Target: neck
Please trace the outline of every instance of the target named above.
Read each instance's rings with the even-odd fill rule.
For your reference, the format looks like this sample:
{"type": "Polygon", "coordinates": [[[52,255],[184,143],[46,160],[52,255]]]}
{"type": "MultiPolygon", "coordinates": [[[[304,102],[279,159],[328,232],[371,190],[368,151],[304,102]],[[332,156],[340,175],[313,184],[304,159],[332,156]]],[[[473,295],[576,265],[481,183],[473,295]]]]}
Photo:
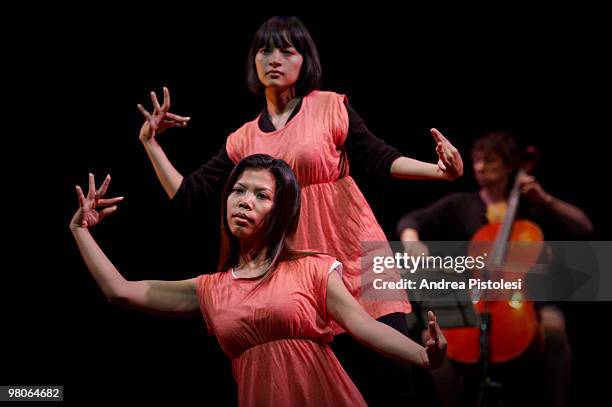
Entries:
{"type": "Polygon", "coordinates": [[[271,116],[277,116],[292,110],[297,104],[299,100],[295,95],[295,87],[290,87],[285,89],[273,88],[267,88],[265,94],[266,95],[267,109],[271,116]]]}
{"type": "Polygon", "coordinates": [[[253,250],[256,242],[252,241],[250,242],[241,242],[240,246],[239,263],[237,268],[246,268],[250,270],[254,270],[262,268],[266,265],[266,255],[268,250],[267,247],[263,247],[257,254],[253,250]]]}
{"type": "Polygon", "coordinates": [[[507,199],[507,181],[493,185],[480,188],[480,195],[485,204],[493,204],[507,199]]]}

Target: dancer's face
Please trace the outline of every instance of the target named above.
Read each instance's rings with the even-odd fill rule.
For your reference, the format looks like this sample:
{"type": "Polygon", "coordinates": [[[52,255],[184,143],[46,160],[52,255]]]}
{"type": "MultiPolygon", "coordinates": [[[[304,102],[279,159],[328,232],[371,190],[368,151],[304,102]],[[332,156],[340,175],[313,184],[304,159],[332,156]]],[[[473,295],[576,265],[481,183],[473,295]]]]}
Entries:
{"type": "Polygon", "coordinates": [[[494,152],[477,151],[472,155],[473,163],[473,169],[476,181],[477,181],[480,187],[487,187],[507,182],[512,170],[508,165],[506,165],[501,156],[494,152]]]}
{"type": "Polygon", "coordinates": [[[227,218],[230,230],[234,235],[241,239],[248,239],[257,236],[267,216],[271,212],[275,198],[276,184],[274,176],[267,170],[255,169],[247,169],[240,176],[236,182],[227,200],[227,218]]]}
{"type": "Polygon", "coordinates": [[[278,48],[266,47],[258,50],[255,59],[255,63],[258,77],[262,84],[267,88],[275,88],[286,89],[295,86],[299,78],[300,72],[303,62],[303,57],[294,47],[278,48]]]}

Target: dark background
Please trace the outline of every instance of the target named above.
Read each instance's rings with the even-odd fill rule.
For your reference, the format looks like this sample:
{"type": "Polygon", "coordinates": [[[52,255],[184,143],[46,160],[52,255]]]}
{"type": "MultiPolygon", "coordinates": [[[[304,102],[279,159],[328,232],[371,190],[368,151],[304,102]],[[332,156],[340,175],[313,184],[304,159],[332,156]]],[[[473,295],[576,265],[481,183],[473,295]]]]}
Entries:
{"type": "MultiPolygon", "coordinates": [[[[187,129],[171,129],[159,138],[172,161],[185,176],[218,151],[228,134],[261,111],[263,101],[247,92],[244,82],[245,59],[255,29],[273,13],[215,14],[173,8],[130,14],[112,8],[22,11],[13,14],[18,24],[9,37],[6,84],[17,111],[4,119],[7,136],[5,192],[15,207],[4,212],[10,224],[3,291],[3,358],[0,370],[1,384],[63,384],[66,400],[219,400],[230,405],[234,399],[229,363],[199,318],[158,318],[108,305],[81,260],[67,226],[78,204],[73,185],[86,185],[88,172],[96,173],[98,182],[109,172],[113,177],[109,194],[127,196],[119,211],[92,232],[111,259],[127,279],[182,279],[215,269],[217,213],[206,214],[204,222],[188,222],[174,213],[137,137],[142,120],[135,103],[151,107],[147,92],[169,86],[173,100],[172,111],[193,117],[187,129]]],[[[474,139],[494,128],[514,131],[523,145],[534,144],[543,154],[536,175],[548,192],[583,207],[597,228],[591,239],[610,240],[607,212],[609,112],[609,64],[605,60],[609,30],[601,21],[599,10],[552,9],[548,10],[463,10],[467,16],[459,18],[452,10],[426,12],[389,10],[385,13],[300,14],[318,46],[324,71],[324,89],[344,93],[374,133],[408,156],[432,162],[435,158],[434,144],[428,130],[436,126],[463,152],[466,175],[456,183],[372,180],[363,174],[354,174],[390,240],[395,240],[395,223],[406,212],[429,203],[451,191],[474,189],[468,151],[474,139]]],[[[576,303],[566,306],[568,329],[574,350],[573,402],[598,399],[603,382],[594,370],[607,368],[608,346],[602,316],[611,311],[608,303],[576,303]]]]}

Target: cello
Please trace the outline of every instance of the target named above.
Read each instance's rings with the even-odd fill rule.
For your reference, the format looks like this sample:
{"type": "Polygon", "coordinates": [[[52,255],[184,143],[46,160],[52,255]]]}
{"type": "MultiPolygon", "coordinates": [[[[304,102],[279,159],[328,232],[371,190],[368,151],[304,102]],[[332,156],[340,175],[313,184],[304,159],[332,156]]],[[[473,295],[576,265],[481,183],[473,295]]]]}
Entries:
{"type": "MultiPolygon", "coordinates": [[[[466,364],[483,363],[486,367],[490,363],[500,363],[510,361],[525,352],[538,333],[538,320],[533,301],[525,300],[524,289],[513,291],[503,298],[483,299],[482,292],[473,292],[472,300],[476,312],[480,318],[480,325],[476,327],[451,328],[443,330],[448,343],[447,354],[450,359],[466,364]]],[[[483,275],[485,280],[492,275],[506,277],[515,282],[520,277],[523,282],[527,272],[536,265],[542,250],[544,237],[541,228],[531,221],[516,219],[520,196],[519,175],[525,174],[531,171],[535,165],[538,154],[534,147],[529,147],[521,164],[509,195],[507,207],[503,222],[484,225],[473,235],[468,250],[470,256],[488,255],[483,275]]]]}

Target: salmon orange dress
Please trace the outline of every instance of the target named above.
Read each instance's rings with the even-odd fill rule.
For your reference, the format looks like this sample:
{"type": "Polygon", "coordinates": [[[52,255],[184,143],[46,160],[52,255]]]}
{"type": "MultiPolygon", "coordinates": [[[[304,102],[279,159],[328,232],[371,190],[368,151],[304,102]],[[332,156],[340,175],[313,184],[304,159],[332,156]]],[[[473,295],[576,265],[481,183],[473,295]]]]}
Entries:
{"type": "MultiPolygon", "coordinates": [[[[392,256],[386,237],[365,198],[352,178],[341,170],[342,148],[347,136],[349,121],[344,95],[323,91],[313,91],[304,97],[299,112],[281,129],[271,132],[263,132],[258,125],[258,119],[248,122],[228,137],[226,147],[229,158],[235,163],[252,154],[263,153],[286,161],[294,172],[301,187],[301,212],[299,226],[292,245],[295,249],[311,250],[327,253],[339,259],[343,265],[343,281],[351,293],[374,319],[395,312],[410,313],[411,307],[405,292],[398,290],[375,290],[372,283],[375,278],[396,281],[401,277],[393,270],[385,270],[382,275],[372,274],[372,260],[374,256],[392,256]]],[[[335,334],[343,331],[339,326],[334,325],[335,334]]]]}
{"type": "Polygon", "coordinates": [[[280,263],[273,276],[255,289],[261,278],[237,278],[232,271],[198,276],[196,280],[197,293],[209,333],[216,336],[223,350],[231,358],[233,374],[238,387],[238,398],[240,406],[366,406],[363,398],[328,346],[333,336],[330,319],[326,307],[327,279],[332,272],[339,272],[343,266],[332,257],[320,255],[315,255],[280,263]]]}

